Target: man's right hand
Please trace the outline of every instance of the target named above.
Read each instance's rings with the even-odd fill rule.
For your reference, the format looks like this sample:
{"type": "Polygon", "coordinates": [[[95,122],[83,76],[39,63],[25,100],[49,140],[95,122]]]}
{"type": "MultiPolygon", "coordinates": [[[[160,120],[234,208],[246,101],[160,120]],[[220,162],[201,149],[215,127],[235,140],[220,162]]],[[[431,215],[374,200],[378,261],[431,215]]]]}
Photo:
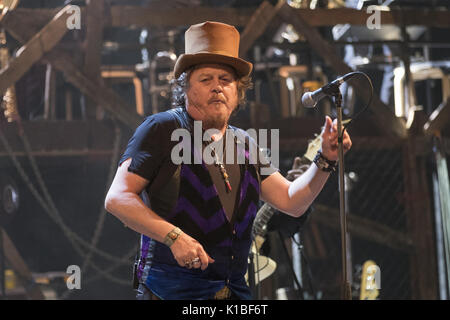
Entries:
{"type": "Polygon", "coordinates": [[[205,270],[208,267],[209,263],[213,263],[215,260],[210,257],[205,251],[203,247],[199,242],[185,233],[183,231],[170,248],[176,260],[180,266],[188,268],[201,268],[201,270],[205,270]],[[197,258],[201,259],[199,262],[189,263],[192,261],[197,258]]]}

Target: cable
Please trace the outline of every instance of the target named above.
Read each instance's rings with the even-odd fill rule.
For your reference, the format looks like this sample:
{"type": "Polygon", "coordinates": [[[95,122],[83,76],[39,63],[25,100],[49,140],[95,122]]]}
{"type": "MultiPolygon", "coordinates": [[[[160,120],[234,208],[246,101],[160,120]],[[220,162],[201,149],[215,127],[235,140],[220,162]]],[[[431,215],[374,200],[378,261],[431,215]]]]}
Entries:
{"type": "MultiPolygon", "coordinates": [[[[52,220],[62,229],[64,234],[77,252],[84,258],[84,253],[78,245],[79,244],[94,251],[95,253],[104,258],[109,260],[126,264],[130,262],[124,260],[91,246],[90,244],[79,236],[69,228],[67,227],[57,209],[53,206],[49,207],[33,185],[19,162],[13,152],[2,130],[0,128],[0,138],[8,154],[23,180],[40,205],[52,220]]],[[[28,145],[25,141],[25,148],[26,150],[28,145]]]]}
{"type": "Polygon", "coordinates": [[[300,300],[304,300],[303,292],[304,294],[303,288],[300,283],[298,279],[294,269],[293,270],[292,262],[290,258],[289,253],[284,242],[283,237],[280,231],[277,232],[277,233],[280,239],[282,248],[288,263],[290,269],[292,273],[295,283],[297,284],[298,290],[294,290],[298,296],[299,301],[300,300]]]}
{"type": "Polygon", "coordinates": [[[302,257],[305,262],[306,269],[308,274],[308,284],[313,295],[314,299],[316,299],[316,295],[314,287],[312,281],[313,283],[313,279],[311,269],[308,261],[303,249],[304,249],[303,245],[301,243],[301,239],[298,243],[294,236],[292,236],[291,239],[300,249],[300,264],[302,260],[302,257]]]}
{"type": "MultiPolygon", "coordinates": [[[[88,252],[85,256],[81,269],[81,273],[85,275],[90,265],[92,265],[91,261],[93,253],[92,248],[96,248],[103,229],[104,224],[106,216],[106,211],[103,205],[101,208],[93,236],[91,240],[90,247],[88,252]]],[[[117,165],[120,151],[121,131],[117,124],[115,126],[115,138],[113,146],[113,155],[111,159],[108,177],[107,182],[107,186],[109,186],[113,180],[116,166],[117,165]]],[[[99,274],[110,280],[119,284],[129,285],[129,281],[122,281],[110,276],[110,272],[97,268],[93,267],[97,270],[99,274]]],[[[68,290],[60,296],[62,297],[60,298],[67,299],[74,290],[68,290]]],[[[119,263],[113,266],[120,266],[123,264],[119,263]]],[[[110,268],[111,271],[116,268],[110,268]]],[[[133,248],[133,252],[137,249],[133,248]]],[[[129,253],[125,256],[128,257],[129,253]]]]}
{"type": "Polygon", "coordinates": [[[343,127],[342,134],[340,138],[342,139],[343,136],[345,131],[355,119],[357,119],[362,113],[366,111],[371,104],[373,99],[374,91],[373,85],[371,80],[369,76],[366,74],[362,72],[358,71],[354,71],[346,75],[346,76],[350,76],[359,74],[364,76],[368,82],[370,86],[370,91],[371,91],[369,100],[365,107],[360,111],[346,123],[343,127]]]}
{"type": "MultiPolygon", "coordinates": [[[[86,255],[85,260],[82,265],[81,270],[84,273],[86,273],[90,263],[93,253],[92,248],[96,247],[99,239],[102,232],[107,212],[104,206],[101,206],[100,214],[97,221],[95,230],[93,236],[91,240],[91,247],[86,255]]],[[[121,131],[116,123],[115,130],[115,137],[113,149],[113,157],[112,155],[109,171],[107,182],[107,187],[111,184],[114,177],[115,170],[117,165],[120,151],[121,131]]]]}

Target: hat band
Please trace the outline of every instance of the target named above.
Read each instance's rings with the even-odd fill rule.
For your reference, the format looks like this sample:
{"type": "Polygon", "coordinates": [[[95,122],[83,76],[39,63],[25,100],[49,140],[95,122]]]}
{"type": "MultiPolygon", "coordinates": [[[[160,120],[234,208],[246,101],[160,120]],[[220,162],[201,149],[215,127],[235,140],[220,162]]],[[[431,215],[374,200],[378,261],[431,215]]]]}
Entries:
{"type": "Polygon", "coordinates": [[[231,57],[234,58],[239,58],[235,55],[231,55],[228,51],[222,51],[218,50],[210,51],[207,50],[203,51],[197,51],[193,53],[185,53],[189,55],[202,54],[214,54],[231,57]]]}

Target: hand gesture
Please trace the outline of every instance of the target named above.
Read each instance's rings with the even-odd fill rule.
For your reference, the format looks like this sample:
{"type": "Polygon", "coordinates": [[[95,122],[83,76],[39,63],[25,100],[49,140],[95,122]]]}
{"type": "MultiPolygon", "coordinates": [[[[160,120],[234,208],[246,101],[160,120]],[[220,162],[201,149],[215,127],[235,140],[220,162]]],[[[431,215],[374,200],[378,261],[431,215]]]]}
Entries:
{"type": "Polygon", "coordinates": [[[201,268],[201,270],[205,270],[207,268],[209,263],[213,263],[214,261],[205,251],[203,247],[199,242],[183,232],[177,239],[170,247],[171,250],[176,260],[180,266],[185,267],[189,269],[194,268],[201,268]]]}
{"type": "MultiPolygon", "coordinates": [[[[322,155],[330,161],[334,161],[338,160],[338,141],[337,120],[336,118],[333,122],[330,117],[326,115],[325,120],[325,124],[321,133],[321,137],[322,141],[321,149],[322,155]]],[[[345,130],[343,137],[343,146],[344,154],[351,148],[352,144],[349,134],[345,130]]]]}

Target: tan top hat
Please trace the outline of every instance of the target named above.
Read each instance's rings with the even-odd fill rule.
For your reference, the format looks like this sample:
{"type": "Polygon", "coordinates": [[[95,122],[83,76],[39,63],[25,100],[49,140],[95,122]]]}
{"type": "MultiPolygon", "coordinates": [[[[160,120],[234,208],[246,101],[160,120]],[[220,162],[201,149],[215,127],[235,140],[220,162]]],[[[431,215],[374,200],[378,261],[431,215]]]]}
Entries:
{"type": "Polygon", "coordinates": [[[185,53],[180,55],[174,67],[174,74],[177,79],[183,71],[192,66],[205,63],[213,63],[224,64],[232,67],[236,70],[238,77],[246,76],[250,74],[252,69],[252,64],[238,57],[239,53],[239,46],[240,36],[235,27],[223,23],[206,21],[206,22],[191,26],[185,33],[185,53]]]}

